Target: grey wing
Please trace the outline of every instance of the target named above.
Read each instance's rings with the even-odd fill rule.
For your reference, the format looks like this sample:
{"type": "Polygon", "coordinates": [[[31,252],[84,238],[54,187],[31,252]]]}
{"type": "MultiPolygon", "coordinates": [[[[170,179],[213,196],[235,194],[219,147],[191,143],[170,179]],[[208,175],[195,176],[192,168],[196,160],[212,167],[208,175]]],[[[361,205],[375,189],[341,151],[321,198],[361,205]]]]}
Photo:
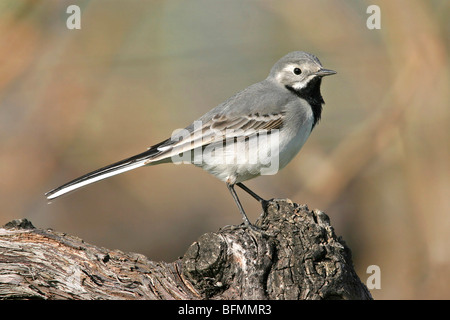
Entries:
{"type": "Polygon", "coordinates": [[[202,147],[214,142],[225,141],[230,138],[243,137],[248,137],[263,132],[268,132],[275,129],[280,129],[283,125],[285,117],[285,112],[266,114],[261,115],[257,113],[244,116],[230,118],[223,115],[216,116],[206,123],[199,124],[190,131],[186,129],[182,130],[175,134],[163,144],[156,147],[159,152],[155,157],[148,159],[147,164],[165,159],[189,151],[202,147]]]}
{"type": "Polygon", "coordinates": [[[157,148],[158,152],[156,156],[149,159],[147,164],[169,158],[172,156],[202,147],[214,142],[223,141],[230,138],[239,137],[247,137],[264,131],[268,131],[281,128],[286,118],[286,112],[284,107],[289,101],[290,95],[286,95],[282,90],[265,80],[249,87],[235,95],[203,116],[192,124],[184,129],[180,130],[169,139],[162,143],[151,148],[157,148]]]}

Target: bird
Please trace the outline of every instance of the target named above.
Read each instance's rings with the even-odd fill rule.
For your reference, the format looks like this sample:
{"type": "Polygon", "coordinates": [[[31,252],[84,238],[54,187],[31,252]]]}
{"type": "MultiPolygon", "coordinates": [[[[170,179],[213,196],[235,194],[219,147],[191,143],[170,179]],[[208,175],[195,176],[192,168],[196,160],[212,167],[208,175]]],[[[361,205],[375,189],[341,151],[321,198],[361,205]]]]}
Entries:
{"type": "Polygon", "coordinates": [[[173,131],[171,137],[150,147],[145,151],[86,174],[45,193],[46,199],[51,200],[90,184],[136,168],[164,163],[190,163],[206,171],[225,183],[241,214],[244,226],[255,228],[248,218],[235,190],[235,186],[239,187],[259,202],[265,211],[268,202],[242,183],[262,175],[271,175],[276,173],[287,165],[300,150],[321,118],[324,100],[321,94],[321,81],[324,76],[336,74],[333,70],[323,68],[321,63],[315,55],[302,51],[294,51],[285,55],[273,65],[266,79],[249,86],[215,107],[183,129],[173,131]]]}

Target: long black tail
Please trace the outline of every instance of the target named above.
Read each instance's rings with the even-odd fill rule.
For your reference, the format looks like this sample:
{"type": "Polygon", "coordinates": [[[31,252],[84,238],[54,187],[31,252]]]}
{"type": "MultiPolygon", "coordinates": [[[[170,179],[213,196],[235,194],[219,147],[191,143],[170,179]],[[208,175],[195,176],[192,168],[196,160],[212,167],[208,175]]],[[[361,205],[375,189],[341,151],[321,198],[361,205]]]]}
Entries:
{"type": "Polygon", "coordinates": [[[62,195],[87,185],[110,177],[148,164],[148,160],[161,152],[157,149],[157,145],[144,152],[101,168],[86,174],[69,182],[44,194],[49,200],[54,199],[62,195]]]}

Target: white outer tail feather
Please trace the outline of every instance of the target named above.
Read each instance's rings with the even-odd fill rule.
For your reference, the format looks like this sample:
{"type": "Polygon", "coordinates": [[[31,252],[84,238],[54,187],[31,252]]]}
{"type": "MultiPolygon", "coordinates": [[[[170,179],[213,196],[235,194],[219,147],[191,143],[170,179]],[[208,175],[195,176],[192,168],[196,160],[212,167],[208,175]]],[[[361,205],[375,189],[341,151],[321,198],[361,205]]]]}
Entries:
{"type": "Polygon", "coordinates": [[[47,200],[51,200],[65,194],[77,189],[96,182],[110,177],[127,171],[132,170],[145,165],[147,160],[142,160],[141,162],[135,163],[131,165],[99,175],[94,177],[66,187],[61,189],[54,193],[47,196],[47,200]]]}

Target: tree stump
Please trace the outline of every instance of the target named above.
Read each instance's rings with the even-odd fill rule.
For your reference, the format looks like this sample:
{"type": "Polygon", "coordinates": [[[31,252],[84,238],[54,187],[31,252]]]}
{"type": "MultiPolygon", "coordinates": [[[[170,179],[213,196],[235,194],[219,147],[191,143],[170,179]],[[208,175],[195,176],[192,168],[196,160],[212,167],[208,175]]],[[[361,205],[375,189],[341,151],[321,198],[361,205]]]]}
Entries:
{"type": "Polygon", "coordinates": [[[342,240],[336,236],[326,214],[318,210],[309,210],[307,206],[294,204],[289,199],[274,199],[269,202],[266,212],[256,222],[260,232],[239,226],[224,227],[217,232],[204,234],[190,246],[183,257],[173,262],[155,262],[140,254],[107,249],[86,243],[80,238],[51,230],[37,229],[26,219],[13,221],[0,228],[0,299],[153,299],[157,300],[180,299],[192,300],[209,299],[217,300],[230,299],[372,299],[368,290],[358,277],[353,267],[350,250],[342,240]]]}

